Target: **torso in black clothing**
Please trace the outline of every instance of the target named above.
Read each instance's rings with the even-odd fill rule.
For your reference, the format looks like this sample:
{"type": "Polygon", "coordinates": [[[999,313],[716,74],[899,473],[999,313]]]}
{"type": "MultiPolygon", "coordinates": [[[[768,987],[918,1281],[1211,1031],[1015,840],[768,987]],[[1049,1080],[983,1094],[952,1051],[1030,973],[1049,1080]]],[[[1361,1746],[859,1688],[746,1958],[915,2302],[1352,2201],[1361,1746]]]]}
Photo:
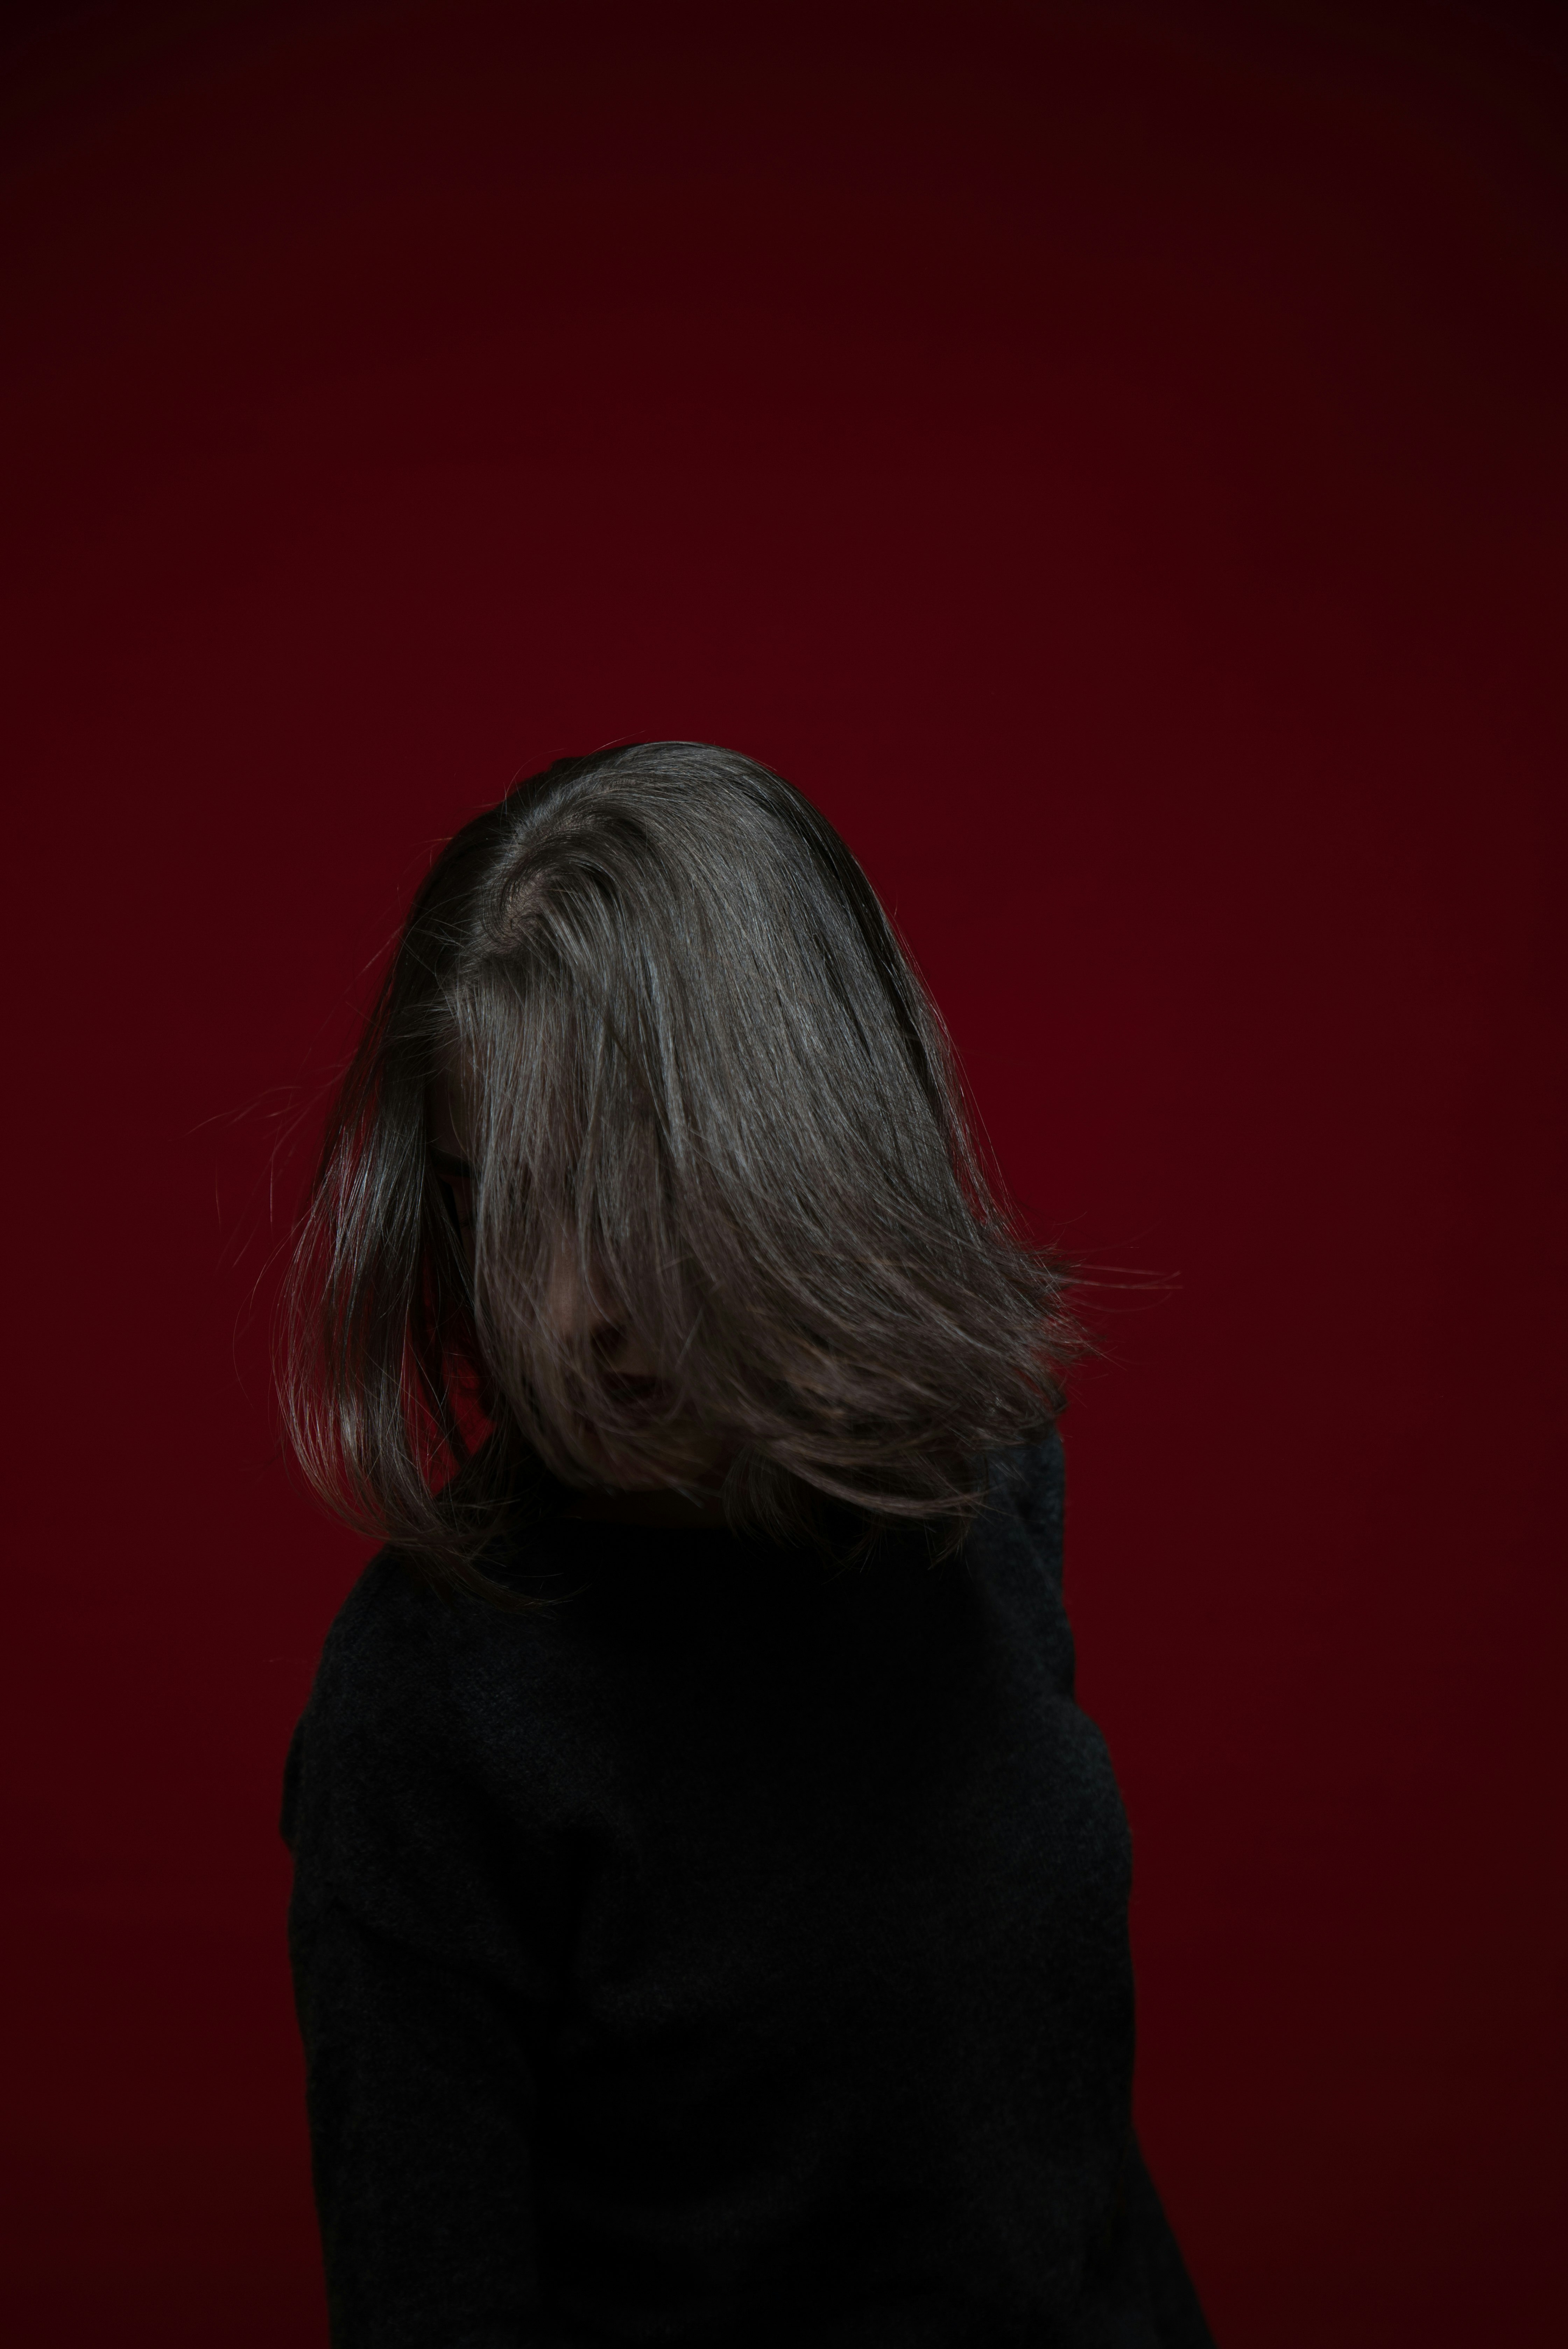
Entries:
{"type": "Polygon", "coordinates": [[[910,1542],[846,1570],[714,1534],[564,1522],[530,1540],[509,1571],[561,1603],[529,1616],[434,1596],[389,1557],[370,1567],[336,1623],[291,1756],[286,1826],[297,1858],[291,1925],[329,2285],[338,2349],[517,2349],[517,2344],[820,2344],[822,2349],[1175,2349],[1209,2338],[1129,2133],[1134,2010],[1127,1932],[1128,1832],[1102,1739],[1072,1701],[1073,1649],[1060,1599],[1061,1457],[1055,1440],[993,1465],[993,1502],[959,1557],[931,1566],[910,1542]]]}

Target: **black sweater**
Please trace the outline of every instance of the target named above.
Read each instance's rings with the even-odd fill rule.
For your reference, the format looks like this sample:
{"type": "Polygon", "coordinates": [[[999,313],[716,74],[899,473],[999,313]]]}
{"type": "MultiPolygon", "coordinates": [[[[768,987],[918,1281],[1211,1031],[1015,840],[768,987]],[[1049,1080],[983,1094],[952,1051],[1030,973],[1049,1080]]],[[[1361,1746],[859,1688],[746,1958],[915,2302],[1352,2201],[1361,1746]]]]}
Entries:
{"type": "Polygon", "coordinates": [[[1210,2338],[1129,2130],[1134,2005],[1127,1930],[1129,1835],[1103,1741],[1072,1700],[1073,1650],[1060,1595],[1061,1454],[1054,1441],[993,1464],[992,1500],[959,1557],[933,1566],[908,1542],[848,1570],[728,1537],[566,1521],[533,1537],[505,1574],[563,1602],[529,1616],[434,1594],[388,1556],[370,1565],[337,1619],[289,1758],[284,1828],[296,1858],[290,1928],[335,2344],[341,2349],[609,2349],[635,2344],[754,2349],[1198,2349],[1210,2338]]]}

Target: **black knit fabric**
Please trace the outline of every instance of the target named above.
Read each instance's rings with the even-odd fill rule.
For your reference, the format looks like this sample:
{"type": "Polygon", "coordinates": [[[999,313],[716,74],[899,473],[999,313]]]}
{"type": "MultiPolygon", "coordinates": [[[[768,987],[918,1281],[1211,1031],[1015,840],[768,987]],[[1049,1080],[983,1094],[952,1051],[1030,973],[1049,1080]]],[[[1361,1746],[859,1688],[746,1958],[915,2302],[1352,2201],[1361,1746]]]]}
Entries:
{"type": "Polygon", "coordinates": [[[1129,2131],[1134,2002],[1127,1931],[1128,1832],[1103,1741],[1072,1700],[1073,1650],[1060,1596],[1061,1454],[1055,1441],[992,1464],[992,1502],[960,1556],[932,1566],[911,1542],[847,1570],[728,1537],[566,1521],[530,1538],[506,1575],[563,1601],[544,1616],[436,1596],[389,1557],[369,1567],[337,1620],[289,1758],[284,1830],[296,1855],[291,1934],[335,2344],[341,2349],[622,2349],[622,2344],[767,2349],[1198,2349],[1210,2338],[1129,2131]]]}

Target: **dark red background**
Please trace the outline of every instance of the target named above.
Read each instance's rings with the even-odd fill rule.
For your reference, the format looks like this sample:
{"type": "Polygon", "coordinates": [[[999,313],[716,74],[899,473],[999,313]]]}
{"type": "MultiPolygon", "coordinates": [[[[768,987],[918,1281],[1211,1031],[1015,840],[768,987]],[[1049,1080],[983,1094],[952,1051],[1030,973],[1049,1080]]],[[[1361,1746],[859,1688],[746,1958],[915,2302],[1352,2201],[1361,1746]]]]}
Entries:
{"type": "Polygon", "coordinates": [[[1090,1297],[1108,1349],[1072,1409],[1070,1578],[1085,1698],[1110,1736],[1136,1829],[1144,2137],[1227,2349],[1540,2341],[1559,2310],[1562,2105],[1562,955],[1564,81],[1562,55],[1519,13],[1388,7],[529,8],[450,5],[41,10],[13,22],[5,72],[9,933],[15,1102],[7,1800],[11,2341],[175,2349],[324,2340],[285,1950],[276,1779],[320,1637],[363,1552],[295,1496],[274,1454],[265,1372],[273,1267],[326,1074],[428,848],[528,764],[625,735],[714,738],[774,761],[819,800],[865,859],[948,1010],[999,1154],[1034,1222],[1094,1263],[1157,1277],[1090,1297]]]}

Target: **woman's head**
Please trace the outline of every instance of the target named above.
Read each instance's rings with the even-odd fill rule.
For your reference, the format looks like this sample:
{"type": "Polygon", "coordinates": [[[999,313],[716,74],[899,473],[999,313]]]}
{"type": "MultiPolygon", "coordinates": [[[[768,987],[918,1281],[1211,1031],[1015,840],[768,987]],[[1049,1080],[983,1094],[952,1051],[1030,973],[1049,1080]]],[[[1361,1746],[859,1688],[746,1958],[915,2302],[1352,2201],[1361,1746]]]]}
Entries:
{"type": "Polygon", "coordinates": [[[356,1520],[459,1572],[540,1464],[566,1486],[722,1485],[731,1518],[775,1536],[837,1538],[909,1518],[953,1529],[973,1505],[977,1456],[1029,1433],[1049,1415],[1068,1330],[1053,1268],[1018,1242],[993,1203],[958,1098],[943,1033],[864,875],[830,825],[790,784],[740,755],[698,744],[653,742],[560,762],[522,783],[448,843],[421,891],[332,1117],[291,1280],[289,1426],[312,1481],[356,1520]]]}

